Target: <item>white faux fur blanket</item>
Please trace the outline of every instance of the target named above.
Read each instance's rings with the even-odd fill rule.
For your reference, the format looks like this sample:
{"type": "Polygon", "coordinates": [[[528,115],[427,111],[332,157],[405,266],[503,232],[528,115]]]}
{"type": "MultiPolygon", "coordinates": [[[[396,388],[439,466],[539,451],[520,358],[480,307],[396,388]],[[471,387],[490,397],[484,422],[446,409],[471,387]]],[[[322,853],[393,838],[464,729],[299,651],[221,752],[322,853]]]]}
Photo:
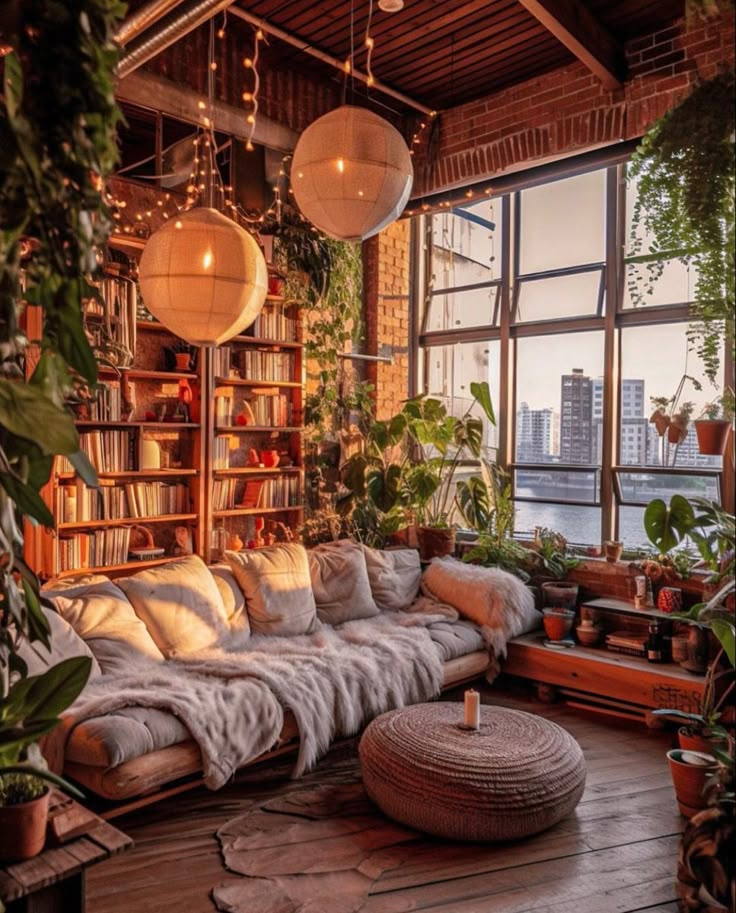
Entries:
{"type": "Polygon", "coordinates": [[[497,568],[487,568],[462,562],[451,557],[434,558],[422,576],[421,588],[424,595],[456,609],[462,617],[469,619],[480,626],[486,643],[498,659],[506,657],[506,644],[509,639],[541,626],[541,615],[535,608],[533,595],[523,582],[511,574],[497,568]]]}
{"type": "Polygon", "coordinates": [[[335,737],[352,735],[374,716],[394,708],[431,699],[441,692],[443,665],[426,627],[443,616],[384,613],[374,618],[350,622],[336,629],[322,624],[314,634],[297,637],[252,636],[246,640],[234,635],[216,647],[166,663],[138,662],[127,675],[107,675],[90,683],[64,717],[67,732],[77,722],[130,706],[152,707],[172,712],[186,725],[202,751],[206,785],[218,789],[242,766],[275,745],[283,725],[283,707],[292,710],[300,731],[300,746],[294,777],[309,769],[327,749],[335,737]]]}

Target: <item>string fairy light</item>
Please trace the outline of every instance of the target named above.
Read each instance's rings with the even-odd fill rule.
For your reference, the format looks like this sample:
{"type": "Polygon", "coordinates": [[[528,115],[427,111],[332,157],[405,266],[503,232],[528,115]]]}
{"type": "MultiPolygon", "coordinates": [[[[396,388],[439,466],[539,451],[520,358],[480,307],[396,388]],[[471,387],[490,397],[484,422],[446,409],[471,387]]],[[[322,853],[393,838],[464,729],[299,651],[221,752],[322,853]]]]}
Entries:
{"type": "Polygon", "coordinates": [[[260,85],[260,77],[258,69],[261,42],[267,42],[265,33],[259,26],[254,32],[254,48],[252,57],[244,57],[243,62],[243,67],[253,73],[253,83],[251,89],[245,89],[242,94],[242,98],[245,104],[250,106],[246,119],[248,130],[245,147],[248,152],[254,151],[253,137],[255,132],[257,115],[259,104],[258,96],[260,85]]]}

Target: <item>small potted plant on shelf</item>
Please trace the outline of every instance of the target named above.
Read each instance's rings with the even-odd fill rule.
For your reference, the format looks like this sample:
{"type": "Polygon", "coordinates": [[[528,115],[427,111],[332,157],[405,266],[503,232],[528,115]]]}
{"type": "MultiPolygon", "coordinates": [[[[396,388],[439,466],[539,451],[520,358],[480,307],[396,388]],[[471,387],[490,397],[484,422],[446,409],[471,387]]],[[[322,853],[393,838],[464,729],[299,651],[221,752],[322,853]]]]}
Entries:
{"type": "Polygon", "coordinates": [[[734,391],[729,388],[723,395],[705,406],[699,418],[694,421],[698,442],[699,452],[704,455],[722,455],[725,450],[734,417],[734,391]]]}

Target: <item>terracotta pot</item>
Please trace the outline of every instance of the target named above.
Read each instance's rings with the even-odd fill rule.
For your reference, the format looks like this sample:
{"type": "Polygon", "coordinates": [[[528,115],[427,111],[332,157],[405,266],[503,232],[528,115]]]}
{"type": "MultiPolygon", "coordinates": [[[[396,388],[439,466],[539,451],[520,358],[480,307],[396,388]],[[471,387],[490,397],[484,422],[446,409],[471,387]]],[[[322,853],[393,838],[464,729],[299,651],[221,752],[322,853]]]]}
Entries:
{"type": "Polygon", "coordinates": [[[576,629],[578,640],[583,646],[596,646],[600,641],[602,632],[600,628],[594,625],[592,621],[588,619],[583,621],[576,629]]]}
{"type": "Polygon", "coordinates": [[[651,415],[650,419],[650,423],[653,423],[660,437],[663,436],[670,423],[670,416],[666,415],[658,410],[651,415]]]}
{"type": "Polygon", "coordinates": [[[708,635],[706,630],[694,624],[690,626],[688,633],[688,652],[687,659],[681,664],[686,670],[698,674],[704,674],[707,670],[709,655],[709,644],[708,635]]]}
{"type": "Polygon", "coordinates": [[[723,420],[695,420],[695,426],[698,442],[699,452],[704,455],[722,455],[725,450],[731,426],[730,422],[723,420]]]}
{"type": "Polygon", "coordinates": [[[175,358],[176,368],[178,371],[189,372],[191,367],[191,355],[188,351],[183,353],[175,353],[175,358]]]}
{"type": "Polygon", "coordinates": [[[569,635],[572,628],[575,617],[575,613],[570,610],[562,608],[548,608],[543,610],[543,619],[545,631],[549,640],[554,641],[560,641],[564,639],[569,635]]]}
{"type": "Polygon", "coordinates": [[[556,581],[542,583],[542,589],[545,605],[552,607],[561,607],[571,610],[575,608],[577,600],[579,588],[578,584],[556,581]]]}
{"type": "Polygon", "coordinates": [[[409,527],[404,528],[399,530],[386,536],[386,541],[389,546],[409,547],[409,527]]]}
{"type": "Polygon", "coordinates": [[[624,546],[623,542],[610,540],[604,543],[604,552],[606,561],[611,563],[620,561],[624,546]]]}
{"type": "Polygon", "coordinates": [[[262,450],[260,454],[260,460],[266,468],[274,468],[278,466],[280,457],[278,450],[262,450]]]}
{"type": "Polygon", "coordinates": [[[714,750],[723,744],[722,740],[706,736],[701,732],[691,732],[685,727],[678,728],[678,744],[680,749],[688,751],[694,751],[710,755],[714,755],[714,750]]]}
{"type": "Polygon", "coordinates": [[[455,529],[424,527],[417,527],[417,537],[421,561],[429,561],[434,557],[440,557],[453,554],[455,549],[455,529]]]}
{"type": "Polygon", "coordinates": [[[669,443],[675,445],[682,443],[687,436],[688,429],[688,425],[678,420],[674,419],[670,421],[667,430],[667,435],[669,443]]]}
{"type": "Polygon", "coordinates": [[[703,792],[707,778],[717,769],[717,762],[711,757],[709,762],[705,760],[707,756],[703,756],[704,764],[685,763],[682,759],[683,754],[688,754],[681,749],[674,749],[666,753],[675,790],[678,807],[683,815],[690,817],[707,805],[703,796],[703,792]]]}
{"type": "Polygon", "coordinates": [[[29,859],[37,855],[43,850],[45,843],[49,801],[48,789],[42,796],[27,802],[14,805],[0,807],[0,863],[14,862],[29,859]]]}
{"type": "Polygon", "coordinates": [[[671,639],[671,650],[673,662],[681,663],[687,660],[688,656],[688,634],[676,634],[671,639]]]}

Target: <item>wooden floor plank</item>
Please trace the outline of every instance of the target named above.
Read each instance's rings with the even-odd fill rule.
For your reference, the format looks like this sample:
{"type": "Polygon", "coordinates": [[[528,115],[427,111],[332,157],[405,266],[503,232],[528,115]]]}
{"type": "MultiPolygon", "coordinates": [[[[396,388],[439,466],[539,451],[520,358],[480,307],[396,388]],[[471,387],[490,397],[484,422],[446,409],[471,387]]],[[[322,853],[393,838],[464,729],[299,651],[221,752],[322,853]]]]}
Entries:
{"type": "MultiPolygon", "coordinates": [[[[358,870],[342,872],[343,885],[361,878],[371,892],[360,913],[397,913],[426,910],[436,913],[676,913],[674,882],[678,846],[683,823],[674,801],[664,756],[671,736],[628,721],[611,721],[560,705],[543,705],[517,692],[500,691],[497,687],[482,690],[483,704],[535,712],[564,726],[581,743],[588,767],[585,795],[574,814],[546,833],[514,844],[492,845],[455,844],[420,835],[378,854],[358,870]]],[[[299,815],[300,793],[321,786],[356,783],[355,745],[337,747],[312,773],[297,782],[288,779],[292,760],[241,773],[235,782],[215,794],[201,788],[116,819],[116,824],[134,839],[136,847],[97,866],[88,875],[88,913],[171,913],[214,913],[211,891],[218,886],[221,897],[242,897],[244,876],[226,871],[215,832],[227,822],[267,803],[274,815],[299,815]]],[[[320,880],[318,853],[310,845],[301,874],[285,876],[291,886],[299,882],[301,892],[328,890],[336,906],[343,901],[338,882],[320,880]]],[[[249,879],[255,896],[271,897],[268,879],[249,879]]],[[[376,831],[357,828],[344,840],[374,840],[376,831]]],[[[278,869],[278,851],[269,851],[265,840],[263,858],[278,869]]],[[[291,831],[301,840],[309,840],[309,827],[291,831]]],[[[266,900],[257,913],[277,913],[266,900]]],[[[349,848],[333,842],[332,847],[349,858],[349,848]]],[[[248,906],[233,904],[238,913],[252,913],[248,906]]],[[[327,909],[328,903],[317,900],[313,910],[327,909]]],[[[362,810],[349,806],[343,812],[358,815],[362,810]]]]}

